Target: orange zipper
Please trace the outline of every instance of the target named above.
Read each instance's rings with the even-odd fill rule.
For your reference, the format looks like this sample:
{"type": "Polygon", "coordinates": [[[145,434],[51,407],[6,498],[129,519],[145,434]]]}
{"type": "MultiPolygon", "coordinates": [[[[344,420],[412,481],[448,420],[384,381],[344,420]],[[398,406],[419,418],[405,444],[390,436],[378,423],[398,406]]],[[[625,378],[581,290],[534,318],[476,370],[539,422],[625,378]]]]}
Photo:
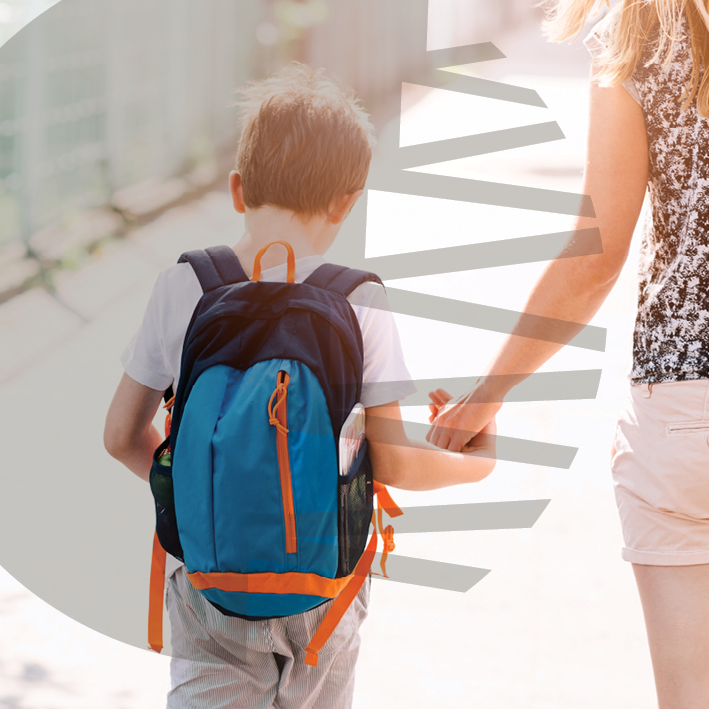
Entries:
{"type": "Polygon", "coordinates": [[[272,395],[268,406],[269,422],[277,428],[277,450],[286,537],[286,554],[297,553],[297,541],[293,495],[288,448],[287,411],[287,393],[290,376],[284,371],[279,371],[277,379],[277,386],[272,395]]]}

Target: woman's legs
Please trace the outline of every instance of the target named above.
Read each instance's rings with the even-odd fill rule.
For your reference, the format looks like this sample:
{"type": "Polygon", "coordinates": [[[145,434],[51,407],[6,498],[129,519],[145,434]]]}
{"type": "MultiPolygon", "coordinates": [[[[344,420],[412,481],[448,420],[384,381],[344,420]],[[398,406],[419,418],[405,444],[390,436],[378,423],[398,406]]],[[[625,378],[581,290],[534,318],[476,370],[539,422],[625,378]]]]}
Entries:
{"type": "Polygon", "coordinates": [[[709,469],[709,379],[632,386],[619,419],[614,443],[615,451],[612,461],[612,472],[624,539],[623,558],[632,563],[643,607],[660,709],[709,709],[709,469]]]}
{"type": "Polygon", "coordinates": [[[650,566],[633,563],[633,567],[643,608],[654,672],[660,709],[707,709],[709,705],[709,564],[686,566],[650,566]]]}

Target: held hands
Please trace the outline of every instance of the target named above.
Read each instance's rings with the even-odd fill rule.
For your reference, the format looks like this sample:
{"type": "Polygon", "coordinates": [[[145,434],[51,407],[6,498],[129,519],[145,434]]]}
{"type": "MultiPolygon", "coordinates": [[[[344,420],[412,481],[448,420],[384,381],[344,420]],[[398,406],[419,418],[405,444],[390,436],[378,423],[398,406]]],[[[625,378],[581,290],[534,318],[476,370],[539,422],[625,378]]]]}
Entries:
{"type": "Polygon", "coordinates": [[[429,406],[430,412],[429,421],[433,424],[426,437],[427,441],[440,448],[455,452],[467,453],[491,449],[494,455],[494,436],[496,432],[495,416],[502,406],[502,402],[490,402],[479,383],[471,391],[455,399],[442,388],[428,394],[432,402],[429,406]]]}

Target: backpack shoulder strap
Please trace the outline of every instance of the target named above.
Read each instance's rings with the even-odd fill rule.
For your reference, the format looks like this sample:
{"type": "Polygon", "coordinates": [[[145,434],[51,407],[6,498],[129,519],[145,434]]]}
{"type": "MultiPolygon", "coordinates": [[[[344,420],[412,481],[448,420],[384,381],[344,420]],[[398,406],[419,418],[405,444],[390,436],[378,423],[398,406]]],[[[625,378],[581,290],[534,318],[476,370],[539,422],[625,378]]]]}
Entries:
{"type": "Polygon", "coordinates": [[[363,283],[368,282],[378,283],[383,286],[381,279],[376,274],[329,263],[325,263],[318,268],[303,282],[306,284],[329,290],[347,297],[351,294],[353,290],[363,283]]]}
{"type": "Polygon", "coordinates": [[[195,272],[205,293],[222,286],[242,282],[249,280],[233,250],[227,246],[216,246],[201,250],[197,250],[184,253],[180,256],[178,263],[188,262],[195,272]]]}

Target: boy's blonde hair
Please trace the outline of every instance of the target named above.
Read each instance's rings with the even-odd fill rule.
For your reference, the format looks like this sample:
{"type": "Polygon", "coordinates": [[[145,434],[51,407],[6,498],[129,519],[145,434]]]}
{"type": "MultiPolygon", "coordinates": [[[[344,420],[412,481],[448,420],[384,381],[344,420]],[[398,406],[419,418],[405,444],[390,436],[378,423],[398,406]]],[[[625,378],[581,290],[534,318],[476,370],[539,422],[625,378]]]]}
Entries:
{"type": "MultiPolygon", "coordinates": [[[[674,46],[681,35],[682,13],[686,11],[689,26],[693,68],[692,74],[679,99],[683,101],[682,108],[686,108],[696,95],[698,112],[702,116],[709,116],[709,70],[705,70],[700,84],[700,68],[709,69],[709,14],[704,0],[617,0],[608,34],[603,37],[607,50],[594,71],[594,79],[602,86],[614,86],[620,84],[632,75],[646,45],[652,41],[652,54],[645,66],[660,62],[664,65],[670,64],[674,46]],[[651,39],[651,33],[659,25],[657,39],[651,39]]],[[[546,0],[549,11],[544,27],[545,32],[554,42],[575,38],[581,32],[588,17],[603,6],[610,6],[609,0],[546,0]]]]}
{"type": "Polygon", "coordinates": [[[301,63],[294,62],[265,80],[251,82],[237,91],[242,98],[235,103],[240,109],[241,137],[237,157],[237,169],[241,175],[244,200],[247,207],[255,209],[264,205],[272,205],[291,210],[307,218],[327,212],[334,199],[364,188],[375,142],[373,128],[368,115],[352,90],[325,76],[323,70],[315,70],[301,63]]]}

